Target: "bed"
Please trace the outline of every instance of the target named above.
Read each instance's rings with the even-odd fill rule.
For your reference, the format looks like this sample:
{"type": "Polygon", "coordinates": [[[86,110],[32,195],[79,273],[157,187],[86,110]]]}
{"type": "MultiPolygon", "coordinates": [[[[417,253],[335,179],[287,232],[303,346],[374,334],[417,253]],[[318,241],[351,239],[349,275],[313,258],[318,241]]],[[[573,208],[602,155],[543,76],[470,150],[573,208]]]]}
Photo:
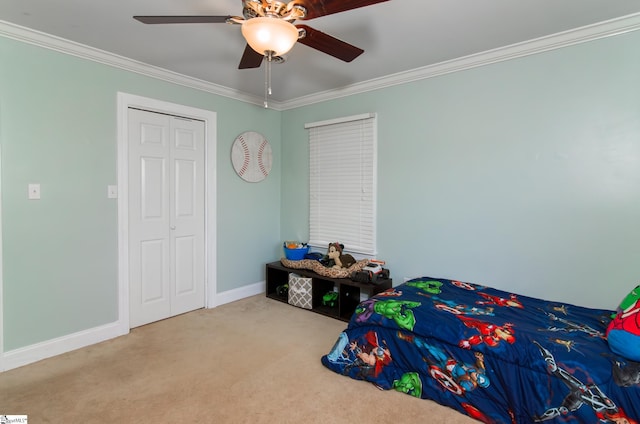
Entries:
{"type": "Polygon", "coordinates": [[[445,279],[424,277],[409,281],[360,303],[347,326],[328,353],[321,358],[323,365],[339,374],[372,383],[380,389],[394,389],[418,398],[431,399],[485,423],[571,422],[576,423],[638,423],[640,419],[640,364],[613,353],[604,334],[615,311],[587,308],[514,294],[481,285],[445,279]]]}

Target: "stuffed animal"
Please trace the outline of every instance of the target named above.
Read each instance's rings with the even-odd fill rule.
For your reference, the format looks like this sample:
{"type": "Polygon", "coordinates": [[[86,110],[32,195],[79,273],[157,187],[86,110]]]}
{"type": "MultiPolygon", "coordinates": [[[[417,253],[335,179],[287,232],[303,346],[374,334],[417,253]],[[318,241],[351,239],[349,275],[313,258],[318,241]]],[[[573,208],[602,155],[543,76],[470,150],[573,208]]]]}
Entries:
{"type": "Polygon", "coordinates": [[[343,254],[344,245],[337,242],[333,243],[330,243],[328,247],[327,257],[334,262],[333,268],[348,268],[352,265],[356,263],[355,259],[352,255],[348,254],[343,254]]]}
{"type": "Polygon", "coordinates": [[[625,297],[617,309],[617,313],[614,318],[609,324],[606,333],[607,340],[610,348],[613,352],[618,354],[631,361],[640,362],[640,284],[625,297]]]}

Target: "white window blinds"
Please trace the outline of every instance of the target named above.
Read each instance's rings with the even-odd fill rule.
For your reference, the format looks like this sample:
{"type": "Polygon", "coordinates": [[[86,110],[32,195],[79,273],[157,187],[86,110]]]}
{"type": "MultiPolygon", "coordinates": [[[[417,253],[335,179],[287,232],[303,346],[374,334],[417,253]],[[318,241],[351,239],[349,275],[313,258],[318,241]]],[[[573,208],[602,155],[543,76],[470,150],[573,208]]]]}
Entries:
{"type": "Polygon", "coordinates": [[[346,118],[320,122],[304,125],[309,131],[310,160],[310,245],[325,247],[331,242],[340,242],[345,245],[345,249],[354,252],[371,255],[376,255],[376,217],[375,210],[376,202],[377,148],[376,119],[375,114],[366,114],[346,118]]]}

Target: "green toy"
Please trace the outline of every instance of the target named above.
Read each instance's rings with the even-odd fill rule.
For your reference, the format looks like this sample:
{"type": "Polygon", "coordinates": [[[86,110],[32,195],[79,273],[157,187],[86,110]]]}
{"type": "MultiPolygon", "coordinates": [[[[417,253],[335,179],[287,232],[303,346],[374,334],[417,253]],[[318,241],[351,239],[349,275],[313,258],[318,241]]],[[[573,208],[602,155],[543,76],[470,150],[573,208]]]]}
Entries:
{"type": "Polygon", "coordinates": [[[325,294],[322,299],[322,303],[324,306],[335,307],[337,303],[338,296],[338,292],[330,291],[325,294]]]}

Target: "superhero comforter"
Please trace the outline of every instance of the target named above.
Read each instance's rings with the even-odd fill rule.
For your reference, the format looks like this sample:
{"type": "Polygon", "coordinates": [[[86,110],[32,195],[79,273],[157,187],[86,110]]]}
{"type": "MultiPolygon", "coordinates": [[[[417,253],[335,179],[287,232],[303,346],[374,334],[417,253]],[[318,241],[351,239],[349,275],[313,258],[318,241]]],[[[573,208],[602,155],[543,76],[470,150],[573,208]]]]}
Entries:
{"type": "Polygon", "coordinates": [[[568,422],[583,423],[640,423],[640,363],[627,361],[611,352],[604,335],[613,311],[592,309],[518,295],[475,284],[426,277],[409,281],[361,303],[329,353],[322,357],[322,364],[337,373],[370,382],[383,389],[394,389],[419,398],[431,399],[486,423],[568,422]]]}

